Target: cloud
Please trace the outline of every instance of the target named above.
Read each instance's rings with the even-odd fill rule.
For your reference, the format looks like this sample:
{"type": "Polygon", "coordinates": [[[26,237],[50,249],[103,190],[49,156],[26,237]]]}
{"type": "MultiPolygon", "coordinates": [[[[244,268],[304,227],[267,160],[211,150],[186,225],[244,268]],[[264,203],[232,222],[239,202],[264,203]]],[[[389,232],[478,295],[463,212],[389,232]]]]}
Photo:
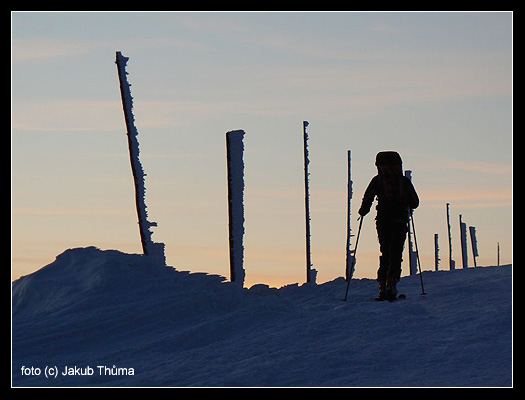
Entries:
{"type": "Polygon", "coordinates": [[[30,38],[12,39],[12,57],[13,61],[30,61],[55,58],[58,57],[77,56],[91,51],[94,46],[93,42],[85,42],[81,43],[70,39],[44,38],[38,38],[34,37],[30,38]]]}
{"type": "Polygon", "coordinates": [[[81,208],[60,209],[29,207],[14,207],[11,212],[14,215],[30,215],[34,216],[38,215],[43,216],[104,216],[131,215],[135,214],[134,209],[124,209],[126,208],[118,209],[86,208],[79,209],[81,208]]]}
{"type": "Polygon", "coordinates": [[[424,188],[419,191],[419,195],[421,200],[421,205],[426,208],[443,208],[447,202],[452,204],[456,207],[463,208],[477,208],[500,207],[512,206],[512,195],[510,191],[506,190],[495,190],[474,188],[456,189],[439,188],[439,189],[424,188]]]}
{"type": "MultiPolygon", "coordinates": [[[[93,100],[47,100],[45,101],[32,101],[14,102],[12,110],[12,127],[14,131],[55,132],[90,131],[120,131],[125,130],[121,101],[93,100]]],[[[135,98],[134,107],[135,123],[139,131],[149,128],[184,126],[192,125],[195,120],[200,120],[204,114],[208,118],[232,114],[273,115],[281,115],[285,111],[277,110],[278,106],[254,100],[254,103],[231,100],[217,100],[181,101],[175,100],[143,101],[139,98],[135,98]]]]}
{"type": "Polygon", "coordinates": [[[417,170],[434,171],[438,169],[441,171],[470,172],[489,175],[511,177],[512,175],[512,165],[510,162],[506,163],[486,161],[487,160],[480,161],[453,159],[442,157],[438,157],[430,154],[410,153],[410,157],[417,159],[417,170]]]}
{"type": "Polygon", "coordinates": [[[447,202],[462,208],[476,208],[507,207],[512,205],[512,189],[511,185],[512,171],[512,163],[453,159],[426,154],[410,154],[410,158],[415,158],[414,169],[418,171],[418,175],[423,175],[429,172],[434,173],[438,171],[442,179],[446,179],[444,184],[441,178],[439,183],[427,181],[418,186],[418,190],[422,203],[422,207],[441,208],[447,202]]]}
{"type": "Polygon", "coordinates": [[[510,164],[506,164],[496,163],[484,161],[474,161],[452,160],[445,160],[441,165],[441,167],[446,169],[464,171],[480,173],[485,174],[497,175],[510,176],[512,173],[512,167],[510,164]]]}
{"type": "Polygon", "coordinates": [[[175,18],[169,22],[172,24],[199,33],[205,32],[209,33],[218,34],[224,33],[243,34],[247,33],[249,30],[249,26],[244,25],[229,17],[228,14],[219,13],[215,14],[201,13],[174,13],[170,16],[175,18]]]}
{"type": "Polygon", "coordinates": [[[130,51],[137,52],[144,50],[158,49],[160,51],[172,51],[176,50],[206,52],[216,51],[213,47],[205,44],[201,41],[183,37],[144,37],[131,39],[124,37],[115,37],[102,40],[83,39],[66,37],[65,38],[27,37],[25,38],[16,38],[12,39],[12,58],[13,62],[24,62],[45,61],[57,58],[70,57],[74,57],[92,53],[100,50],[112,55],[116,51],[123,50],[125,55],[130,51]]]}
{"type": "Polygon", "coordinates": [[[116,101],[65,101],[60,100],[56,101],[31,101],[17,102],[13,103],[12,114],[12,129],[22,131],[60,132],[69,131],[90,131],[113,130],[121,130],[125,129],[121,104],[116,101]]]}

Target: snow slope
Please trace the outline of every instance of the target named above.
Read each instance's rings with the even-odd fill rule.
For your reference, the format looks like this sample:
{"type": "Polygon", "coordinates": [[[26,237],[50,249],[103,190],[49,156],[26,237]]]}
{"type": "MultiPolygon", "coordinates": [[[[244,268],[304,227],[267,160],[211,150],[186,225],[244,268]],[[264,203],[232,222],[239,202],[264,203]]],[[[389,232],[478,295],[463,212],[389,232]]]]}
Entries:
{"type": "Polygon", "coordinates": [[[427,296],[420,296],[419,276],[402,278],[399,287],[409,298],[394,303],[373,301],[377,283],[369,279],[351,280],[348,302],[342,302],[346,284],[343,277],[321,285],[292,285],[277,289],[262,284],[244,290],[215,275],[181,272],[169,267],[149,264],[146,257],[90,247],[66,250],[51,264],[14,282],[12,288],[12,386],[114,386],[299,387],[498,386],[512,386],[512,266],[423,273],[427,296]],[[77,375],[62,375],[65,370],[77,375]],[[49,375],[58,371],[56,379],[49,375]]]}

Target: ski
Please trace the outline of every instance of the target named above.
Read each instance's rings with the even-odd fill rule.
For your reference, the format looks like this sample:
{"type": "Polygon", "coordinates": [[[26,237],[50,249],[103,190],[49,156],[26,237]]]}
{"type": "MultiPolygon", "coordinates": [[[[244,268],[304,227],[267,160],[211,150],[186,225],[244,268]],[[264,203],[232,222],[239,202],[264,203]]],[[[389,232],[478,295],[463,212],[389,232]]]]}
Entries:
{"type": "Polygon", "coordinates": [[[394,302],[394,301],[406,299],[406,295],[404,294],[399,294],[394,298],[390,299],[383,297],[376,297],[375,300],[378,301],[385,301],[394,302]]]}

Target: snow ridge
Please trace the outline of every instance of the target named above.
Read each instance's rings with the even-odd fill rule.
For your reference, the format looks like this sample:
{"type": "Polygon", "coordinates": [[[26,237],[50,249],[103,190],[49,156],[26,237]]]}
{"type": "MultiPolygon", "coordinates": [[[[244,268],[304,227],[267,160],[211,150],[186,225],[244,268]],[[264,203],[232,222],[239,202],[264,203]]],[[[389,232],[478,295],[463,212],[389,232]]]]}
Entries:
{"type": "Polygon", "coordinates": [[[178,271],[171,267],[154,264],[146,256],[89,247],[65,250],[53,263],[12,283],[12,386],[116,386],[295,387],[512,386],[512,266],[474,268],[451,271],[423,272],[427,296],[420,296],[419,276],[402,277],[399,287],[408,297],[406,301],[375,303],[376,282],[369,279],[351,280],[348,301],[341,302],[347,284],[343,277],[318,285],[290,285],[277,289],[261,284],[244,289],[221,276],[178,271]],[[57,367],[57,378],[43,376],[46,368],[57,367]],[[73,371],[95,371],[91,374],[63,375],[69,367],[73,371]],[[22,374],[29,371],[40,369],[41,375],[22,374]]]}

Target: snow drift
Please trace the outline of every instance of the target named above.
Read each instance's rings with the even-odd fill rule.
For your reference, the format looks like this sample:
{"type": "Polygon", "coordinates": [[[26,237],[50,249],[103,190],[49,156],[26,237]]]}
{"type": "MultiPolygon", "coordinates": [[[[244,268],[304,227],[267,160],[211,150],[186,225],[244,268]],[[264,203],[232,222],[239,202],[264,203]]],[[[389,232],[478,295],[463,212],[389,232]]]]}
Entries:
{"type": "Polygon", "coordinates": [[[149,263],[147,257],[90,247],[66,250],[49,265],[12,283],[12,386],[208,386],[293,387],[505,386],[512,386],[512,266],[507,266],[424,273],[426,296],[420,296],[419,276],[403,277],[398,287],[409,299],[395,302],[375,302],[376,282],[369,279],[351,280],[348,302],[341,302],[347,284],[342,277],[321,285],[292,285],[277,289],[260,284],[246,290],[228,282],[221,276],[177,271],[173,268],[149,263]]]}

